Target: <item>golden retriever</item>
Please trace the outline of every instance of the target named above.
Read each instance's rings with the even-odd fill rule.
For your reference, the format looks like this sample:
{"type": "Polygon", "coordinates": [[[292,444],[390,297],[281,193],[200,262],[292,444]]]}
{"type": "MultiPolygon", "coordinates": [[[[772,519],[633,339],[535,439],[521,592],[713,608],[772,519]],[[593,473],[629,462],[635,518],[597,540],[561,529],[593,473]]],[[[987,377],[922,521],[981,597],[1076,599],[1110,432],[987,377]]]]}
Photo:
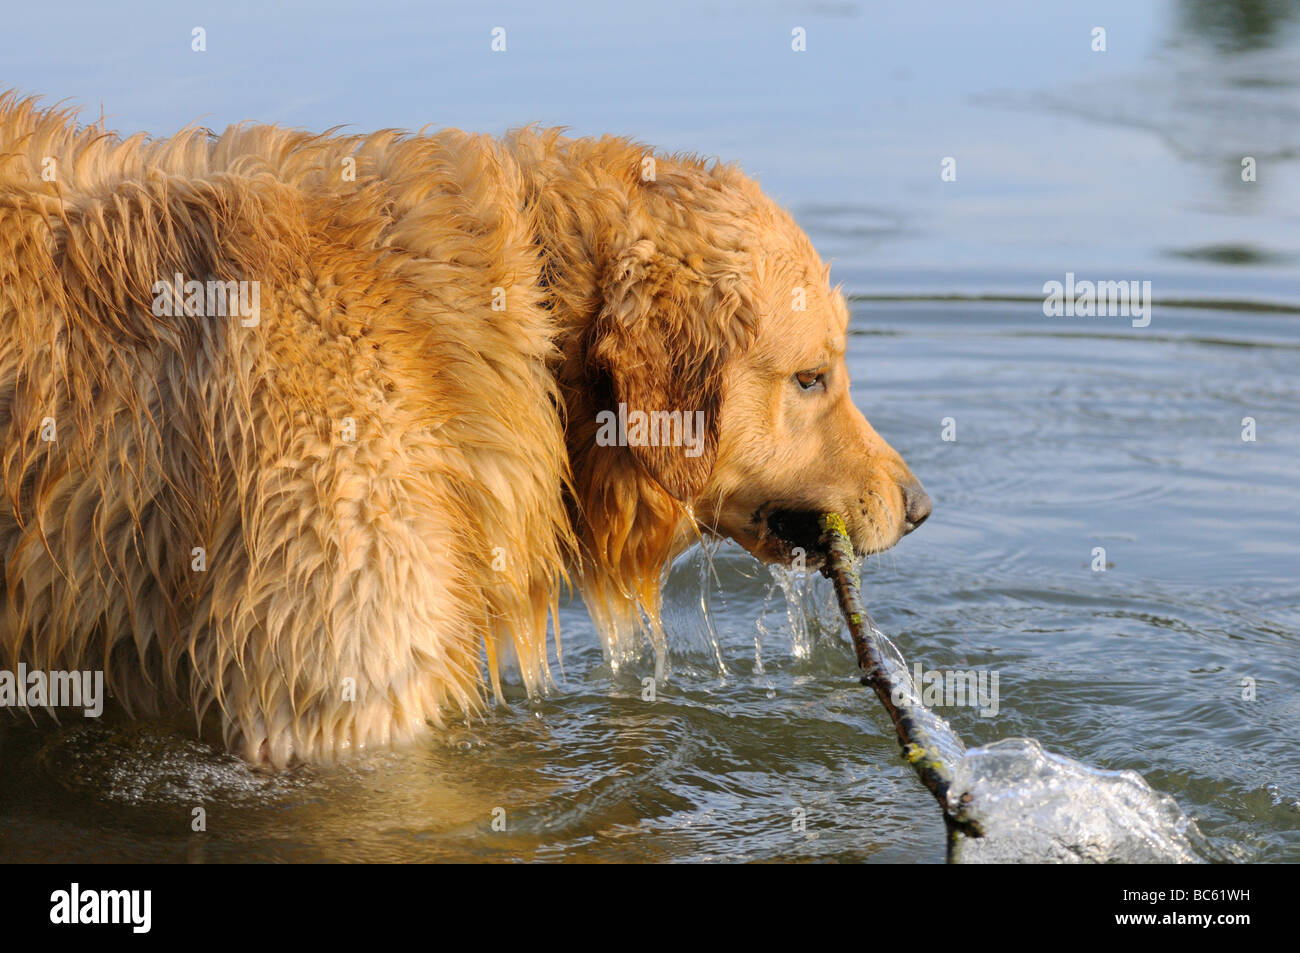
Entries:
{"type": "Polygon", "coordinates": [[[219,136],[194,127],[166,140],[118,137],[7,93],[0,107],[0,665],[48,671],[99,668],[128,712],[185,708],[218,724],[231,751],[272,768],[410,740],[497,695],[508,656],[531,694],[549,686],[548,629],[565,582],[576,583],[616,660],[645,632],[659,639],[660,585],[670,560],[703,535],[730,537],[763,561],[784,560],[802,546],[815,566],[816,513],[840,511],[860,553],[886,549],[927,517],[931,504],[916,479],[852,404],[845,362],[847,307],[805,234],[736,167],[654,152],[626,138],[581,139],[529,128],[498,139],[451,130],[429,134],[315,135],[269,126],[234,126],[219,136]]]}

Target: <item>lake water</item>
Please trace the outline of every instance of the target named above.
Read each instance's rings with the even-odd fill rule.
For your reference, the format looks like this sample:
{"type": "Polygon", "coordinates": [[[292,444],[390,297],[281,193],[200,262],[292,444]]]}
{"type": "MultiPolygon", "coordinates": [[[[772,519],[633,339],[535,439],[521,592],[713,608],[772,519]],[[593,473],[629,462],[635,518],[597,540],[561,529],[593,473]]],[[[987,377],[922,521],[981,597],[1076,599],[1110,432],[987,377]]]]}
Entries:
{"type": "MultiPolygon", "coordinates": [[[[10,16],[3,75],[22,90],[78,100],[121,130],[168,133],[194,118],[216,128],[245,117],[316,128],[451,125],[493,132],[533,119],[736,159],[797,214],[854,300],[849,356],[857,403],[924,481],[936,504],[927,525],[864,567],[863,593],[879,627],[924,668],[997,671],[1001,698],[995,718],[966,707],[942,711],[969,746],[1022,736],[1101,770],[1134,769],[1199,825],[1208,859],[1300,861],[1300,16],[1285,2],[1203,2],[967,5],[955,2],[886,8],[848,3],[655,6],[653,21],[592,4],[570,14],[523,3],[423,13],[393,4],[232,5],[215,17],[159,4],[136,22],[98,5],[45,4],[10,16]],[[1151,281],[1155,305],[1146,328],[1123,318],[1046,318],[1043,282],[1082,279],[1151,281]],[[490,52],[491,28],[507,28],[507,52],[490,52]],[[190,51],[192,27],[207,29],[207,53],[190,51]],[[807,53],[789,49],[794,27],[807,29],[807,53]],[[1107,51],[1090,50],[1095,26],[1106,28],[1107,51]],[[956,181],[940,180],[943,158],[955,158],[956,181]],[[1255,159],[1255,181],[1242,181],[1242,158],[1255,159]]],[[[84,722],[55,732],[0,728],[0,860],[944,860],[944,828],[932,801],[901,760],[888,720],[855,678],[851,648],[829,604],[829,586],[777,577],[732,546],[682,557],[668,586],[671,676],[651,705],[640,696],[654,657],[611,674],[580,604],[565,607],[564,678],[542,705],[519,701],[416,752],[371,754],[338,769],[302,769],[268,779],[164,726],[84,722]],[[190,832],[191,812],[206,809],[207,833],[190,832]]]]}

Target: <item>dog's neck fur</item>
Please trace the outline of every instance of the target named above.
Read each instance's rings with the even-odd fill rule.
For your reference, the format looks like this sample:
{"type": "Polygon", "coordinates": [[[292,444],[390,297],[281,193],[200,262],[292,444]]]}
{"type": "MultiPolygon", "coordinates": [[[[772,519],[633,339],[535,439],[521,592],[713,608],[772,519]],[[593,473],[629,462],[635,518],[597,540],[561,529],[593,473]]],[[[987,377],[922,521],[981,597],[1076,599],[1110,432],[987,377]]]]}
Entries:
{"type": "Polygon", "coordinates": [[[611,380],[591,359],[592,328],[605,304],[601,289],[604,274],[629,238],[629,215],[640,203],[642,163],[651,151],[621,139],[567,141],[554,131],[539,135],[520,132],[507,141],[522,174],[523,200],[533,218],[540,251],[539,281],[554,322],[557,350],[554,370],[564,404],[562,411],[572,482],[567,494],[568,512],[580,549],[576,574],[591,615],[604,634],[614,666],[637,653],[637,631],[646,633],[662,659],[664,636],[660,620],[661,583],[669,562],[699,538],[687,505],[675,498],[640,465],[626,446],[596,446],[597,413],[618,408],[611,380]]]}

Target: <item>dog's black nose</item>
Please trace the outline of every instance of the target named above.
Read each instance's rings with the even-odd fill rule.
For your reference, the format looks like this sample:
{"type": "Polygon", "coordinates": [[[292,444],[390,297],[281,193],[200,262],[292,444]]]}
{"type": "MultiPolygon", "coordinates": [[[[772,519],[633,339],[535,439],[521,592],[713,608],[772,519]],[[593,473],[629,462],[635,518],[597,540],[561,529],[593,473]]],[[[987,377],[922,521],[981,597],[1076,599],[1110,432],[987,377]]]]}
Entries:
{"type": "Polygon", "coordinates": [[[926,520],[932,511],[932,500],[918,481],[901,488],[904,496],[905,524],[904,534],[910,533],[926,520]]]}

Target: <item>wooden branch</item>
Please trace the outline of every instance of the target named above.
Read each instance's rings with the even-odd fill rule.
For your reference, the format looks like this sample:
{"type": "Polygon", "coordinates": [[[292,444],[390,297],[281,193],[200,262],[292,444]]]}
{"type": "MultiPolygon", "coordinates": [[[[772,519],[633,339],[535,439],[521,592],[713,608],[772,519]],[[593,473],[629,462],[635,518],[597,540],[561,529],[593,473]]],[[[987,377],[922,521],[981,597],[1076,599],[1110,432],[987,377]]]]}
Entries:
{"type": "Polygon", "coordinates": [[[948,798],[952,777],[948,764],[942,759],[927,727],[919,718],[917,708],[907,701],[907,694],[884,663],[874,627],[861,602],[858,577],[852,570],[853,550],[844,520],[838,514],[828,513],[818,518],[822,533],[820,542],[826,551],[826,559],[820,571],[832,581],[841,611],[849,627],[864,685],[871,687],[893,721],[905,759],[940,805],[950,832],[977,838],[984,835],[976,822],[962,815],[961,805],[953,806],[948,798]],[[896,697],[904,699],[902,704],[896,703],[896,697]]]}

